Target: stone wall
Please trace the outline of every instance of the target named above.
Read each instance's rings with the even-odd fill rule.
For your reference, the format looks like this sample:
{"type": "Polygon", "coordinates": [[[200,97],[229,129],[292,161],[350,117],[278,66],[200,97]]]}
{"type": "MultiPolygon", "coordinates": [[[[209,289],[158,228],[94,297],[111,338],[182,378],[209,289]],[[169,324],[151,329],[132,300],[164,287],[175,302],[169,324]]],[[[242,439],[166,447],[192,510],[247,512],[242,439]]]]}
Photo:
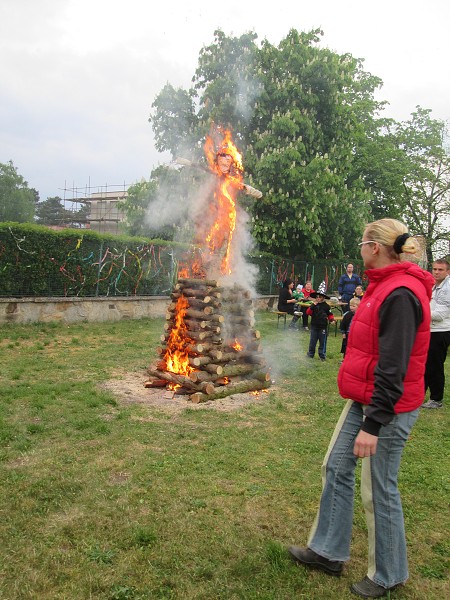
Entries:
{"type": "MultiPolygon", "coordinates": [[[[154,296],[142,296],[140,297],[64,298],[0,298],[0,324],[9,323],[23,324],[41,322],[61,322],[65,323],[88,322],[111,322],[126,319],[134,319],[162,317],[166,314],[167,307],[170,301],[168,297],[154,296]]],[[[259,296],[253,300],[255,310],[271,310],[276,307],[277,296],[259,296]]]]}

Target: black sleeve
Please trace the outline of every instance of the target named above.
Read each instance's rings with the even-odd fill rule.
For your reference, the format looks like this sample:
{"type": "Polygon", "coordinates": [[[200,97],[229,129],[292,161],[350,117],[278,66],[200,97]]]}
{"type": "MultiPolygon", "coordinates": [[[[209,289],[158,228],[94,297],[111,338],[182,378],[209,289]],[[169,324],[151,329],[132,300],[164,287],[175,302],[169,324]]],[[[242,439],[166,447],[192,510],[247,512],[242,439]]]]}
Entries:
{"type": "Polygon", "coordinates": [[[382,425],[388,425],[394,416],[394,406],[403,394],[403,383],[418,328],[422,320],[422,310],[419,300],[409,289],[401,287],[390,294],[382,304],[379,313],[379,359],[374,371],[374,390],[371,401],[365,412],[366,417],[363,425],[362,430],[377,436],[382,425]]]}

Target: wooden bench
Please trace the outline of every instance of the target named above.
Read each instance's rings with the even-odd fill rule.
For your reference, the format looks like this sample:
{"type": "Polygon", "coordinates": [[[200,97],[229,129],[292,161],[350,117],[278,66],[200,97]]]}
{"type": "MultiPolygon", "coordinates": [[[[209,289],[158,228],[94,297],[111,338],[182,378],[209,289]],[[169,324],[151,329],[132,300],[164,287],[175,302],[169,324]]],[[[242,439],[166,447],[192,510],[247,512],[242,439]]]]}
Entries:
{"type": "Polygon", "coordinates": [[[287,320],[287,312],[279,311],[275,311],[275,313],[277,316],[277,329],[281,318],[284,322],[284,329],[286,328],[287,320]]]}
{"type": "Polygon", "coordinates": [[[335,336],[336,338],[339,323],[342,321],[343,317],[341,316],[334,316],[334,323],[330,323],[330,326],[334,325],[335,329],[335,336]]]}

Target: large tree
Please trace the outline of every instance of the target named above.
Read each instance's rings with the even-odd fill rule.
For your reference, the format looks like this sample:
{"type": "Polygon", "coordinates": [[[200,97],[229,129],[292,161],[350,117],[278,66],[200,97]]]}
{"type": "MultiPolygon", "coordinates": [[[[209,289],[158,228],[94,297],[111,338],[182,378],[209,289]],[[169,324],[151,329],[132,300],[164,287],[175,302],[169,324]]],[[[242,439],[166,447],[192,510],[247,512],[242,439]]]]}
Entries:
{"type": "Polygon", "coordinates": [[[63,226],[70,218],[70,211],[66,210],[62,200],[59,196],[54,197],[48,197],[45,201],[39,202],[36,206],[36,221],[38,224],[47,225],[63,226]]]}
{"type": "Polygon", "coordinates": [[[13,222],[32,222],[35,212],[36,190],[28,188],[28,184],[25,180],[18,172],[12,161],[5,164],[0,163],[0,222],[12,221],[13,222]]]}
{"type": "Polygon", "coordinates": [[[341,56],[329,50],[318,47],[320,31],[301,33],[293,30],[276,48],[265,41],[260,52],[260,77],[265,89],[256,103],[249,149],[246,157],[256,181],[265,183],[263,200],[253,207],[254,233],[263,248],[279,254],[286,253],[300,257],[341,257],[354,254],[356,242],[370,213],[370,196],[364,182],[355,172],[354,161],[366,122],[379,107],[373,99],[374,91],[381,81],[362,70],[361,62],[348,55],[341,56]]]}
{"type": "Polygon", "coordinates": [[[299,33],[293,29],[276,47],[264,41],[260,48],[256,44],[256,34],[245,34],[238,38],[224,36],[222,31],[216,31],[214,43],[202,49],[193,82],[193,88],[187,92],[166,86],[155,100],[151,119],[159,150],[170,150],[174,157],[184,145],[201,160],[201,142],[212,121],[230,128],[235,132],[235,141],[243,152],[248,181],[264,191],[264,198],[251,206],[253,234],[262,249],[286,255],[301,257],[345,256],[353,253],[363,225],[370,213],[370,191],[356,166],[355,160],[368,122],[374,128],[374,113],[382,107],[373,100],[374,91],[382,82],[362,69],[362,62],[348,55],[341,56],[318,46],[321,32],[299,33]]]}
{"type": "Polygon", "coordinates": [[[431,118],[431,111],[418,106],[408,121],[398,124],[397,133],[399,146],[405,154],[407,167],[403,178],[403,196],[402,215],[412,232],[422,235],[426,242],[428,263],[433,262],[433,252],[444,255],[449,253],[450,225],[450,157],[448,147],[448,130],[445,122],[431,118]]]}

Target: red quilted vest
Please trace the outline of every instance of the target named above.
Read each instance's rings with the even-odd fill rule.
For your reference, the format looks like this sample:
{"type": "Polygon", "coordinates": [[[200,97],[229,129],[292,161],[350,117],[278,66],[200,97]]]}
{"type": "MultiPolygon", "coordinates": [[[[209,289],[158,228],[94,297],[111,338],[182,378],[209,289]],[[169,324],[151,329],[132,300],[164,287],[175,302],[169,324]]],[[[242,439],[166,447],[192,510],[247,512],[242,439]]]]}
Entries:
{"type": "Polygon", "coordinates": [[[405,287],[412,291],[420,301],[422,307],[423,319],[419,326],[404,381],[404,390],[394,409],[396,413],[408,412],[416,409],[422,404],[424,397],[424,374],[430,336],[430,305],[431,291],[434,281],[431,274],[411,262],[401,262],[378,269],[371,269],[366,271],[370,284],[353,318],[345,358],[338,375],[338,385],[341,396],[366,404],[370,404],[374,386],[374,370],[378,362],[378,352],[379,310],[386,297],[399,287],[405,287]]]}

